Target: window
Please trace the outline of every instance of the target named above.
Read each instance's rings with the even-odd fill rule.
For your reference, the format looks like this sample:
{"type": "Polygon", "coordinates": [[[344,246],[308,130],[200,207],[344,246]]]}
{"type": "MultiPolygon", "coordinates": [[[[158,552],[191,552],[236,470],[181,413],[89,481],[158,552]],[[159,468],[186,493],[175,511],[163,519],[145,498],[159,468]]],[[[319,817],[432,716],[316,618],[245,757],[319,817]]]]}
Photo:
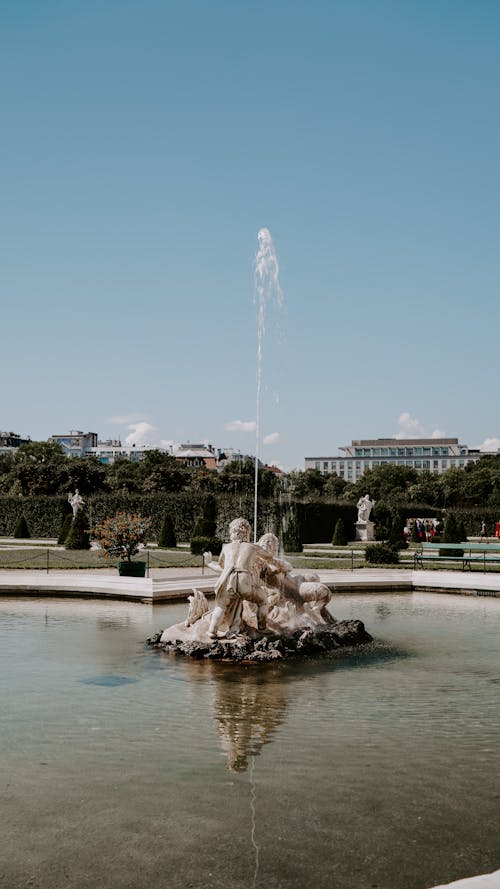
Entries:
{"type": "Polygon", "coordinates": [[[425,458],[422,462],[423,469],[425,469],[429,470],[430,468],[430,460],[426,460],[425,458]]]}
{"type": "Polygon", "coordinates": [[[441,463],[442,468],[445,469],[448,467],[448,460],[442,460],[441,463]]]}
{"type": "Polygon", "coordinates": [[[430,456],[431,452],[431,451],[430,447],[424,447],[423,450],[423,455],[426,456],[430,456]]]}
{"type": "Polygon", "coordinates": [[[405,450],[402,446],[401,448],[398,448],[398,456],[404,456],[405,454],[405,450]]]}
{"type": "Polygon", "coordinates": [[[380,456],[380,448],[373,448],[373,456],[380,456]]]}
{"type": "Polygon", "coordinates": [[[363,456],[371,457],[371,449],[369,448],[364,448],[363,451],[363,456]]]}
{"type": "Polygon", "coordinates": [[[414,461],[414,468],[417,469],[421,469],[422,467],[422,461],[417,459],[417,460],[414,461]]]}
{"type": "Polygon", "coordinates": [[[328,461],[324,461],[323,464],[323,470],[324,472],[328,472],[328,461]]]}
{"type": "Polygon", "coordinates": [[[393,457],[397,455],[397,451],[396,448],[390,448],[389,451],[390,456],[393,457]]]}
{"type": "Polygon", "coordinates": [[[432,449],[432,455],[434,456],[438,456],[440,452],[439,449],[440,448],[434,447],[432,449]]]}
{"type": "Polygon", "coordinates": [[[315,464],[315,468],[316,470],[320,470],[320,462],[316,462],[315,464]]]}
{"type": "Polygon", "coordinates": [[[441,450],[441,455],[446,456],[448,455],[448,448],[446,447],[442,447],[441,450]]]}
{"type": "Polygon", "coordinates": [[[433,460],[433,466],[434,470],[438,470],[439,464],[438,460],[433,460]]]}
{"type": "Polygon", "coordinates": [[[415,450],[415,455],[418,456],[422,456],[422,447],[416,447],[415,450]]]}
{"type": "Polygon", "coordinates": [[[362,449],[360,448],[355,448],[355,456],[362,456],[362,449]]]}
{"type": "Polygon", "coordinates": [[[388,449],[386,448],[381,448],[380,451],[381,456],[387,456],[388,454],[388,449]]]}

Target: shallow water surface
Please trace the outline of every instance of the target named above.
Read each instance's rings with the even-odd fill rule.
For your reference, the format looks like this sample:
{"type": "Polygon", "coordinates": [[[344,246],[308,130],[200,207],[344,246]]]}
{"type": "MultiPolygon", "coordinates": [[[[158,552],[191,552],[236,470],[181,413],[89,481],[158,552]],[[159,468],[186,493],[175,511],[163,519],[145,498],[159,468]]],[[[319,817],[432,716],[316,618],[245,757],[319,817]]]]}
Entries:
{"type": "Polygon", "coordinates": [[[332,609],[338,618],[360,617],[377,642],[362,653],[275,665],[243,666],[192,662],[147,648],[144,640],[154,632],[185,617],[185,605],[146,606],[141,604],[16,598],[0,600],[1,751],[0,788],[0,884],[8,889],[139,889],[146,886],[185,889],[189,887],[295,889],[417,889],[500,867],[499,819],[500,789],[500,600],[427,594],[335,596],[332,609]]]}

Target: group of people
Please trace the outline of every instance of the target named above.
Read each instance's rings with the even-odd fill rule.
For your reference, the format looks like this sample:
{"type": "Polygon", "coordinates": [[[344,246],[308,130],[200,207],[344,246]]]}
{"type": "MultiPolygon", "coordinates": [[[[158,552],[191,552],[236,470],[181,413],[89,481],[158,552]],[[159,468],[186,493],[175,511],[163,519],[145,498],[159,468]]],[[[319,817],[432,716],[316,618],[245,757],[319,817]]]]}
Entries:
{"type": "MultiPolygon", "coordinates": [[[[418,518],[414,520],[416,525],[418,538],[422,542],[431,542],[436,533],[436,523],[433,519],[424,520],[418,518]]],[[[409,525],[404,528],[405,538],[410,538],[413,529],[409,525]]]]}

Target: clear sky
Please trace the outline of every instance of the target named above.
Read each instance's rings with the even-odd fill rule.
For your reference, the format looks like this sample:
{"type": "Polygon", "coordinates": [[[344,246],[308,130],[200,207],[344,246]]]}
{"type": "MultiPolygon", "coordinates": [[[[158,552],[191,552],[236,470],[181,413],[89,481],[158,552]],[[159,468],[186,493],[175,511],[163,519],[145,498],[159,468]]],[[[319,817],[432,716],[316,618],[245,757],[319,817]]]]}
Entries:
{"type": "Polygon", "coordinates": [[[262,458],[289,468],[303,465],[304,456],[330,455],[353,438],[417,433],[456,436],[471,446],[500,437],[498,398],[499,355],[500,203],[500,4],[494,0],[252,0],[5,0],[0,4],[1,370],[0,427],[39,439],[74,428],[138,442],[204,441],[254,454],[256,401],[257,310],[253,300],[257,231],[269,227],[278,255],[284,304],[280,310],[269,305],[263,348],[261,414],[262,458]]]}

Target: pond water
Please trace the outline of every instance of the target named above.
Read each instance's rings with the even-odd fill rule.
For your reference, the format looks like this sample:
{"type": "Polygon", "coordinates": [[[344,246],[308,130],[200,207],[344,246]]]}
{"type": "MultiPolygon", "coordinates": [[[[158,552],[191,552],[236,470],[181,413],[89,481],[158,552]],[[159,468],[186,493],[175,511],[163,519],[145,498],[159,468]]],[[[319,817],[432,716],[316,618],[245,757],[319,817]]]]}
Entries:
{"type": "Polygon", "coordinates": [[[360,617],[377,641],[365,653],[268,666],[241,667],[188,661],[147,648],[144,640],[154,632],[185,617],[185,604],[150,606],[127,603],[8,598],[0,599],[1,752],[0,845],[0,884],[8,889],[140,889],[145,886],[228,889],[312,887],[335,889],[418,889],[500,867],[499,819],[500,797],[500,600],[428,594],[335,596],[333,611],[340,618],[360,617]]]}

